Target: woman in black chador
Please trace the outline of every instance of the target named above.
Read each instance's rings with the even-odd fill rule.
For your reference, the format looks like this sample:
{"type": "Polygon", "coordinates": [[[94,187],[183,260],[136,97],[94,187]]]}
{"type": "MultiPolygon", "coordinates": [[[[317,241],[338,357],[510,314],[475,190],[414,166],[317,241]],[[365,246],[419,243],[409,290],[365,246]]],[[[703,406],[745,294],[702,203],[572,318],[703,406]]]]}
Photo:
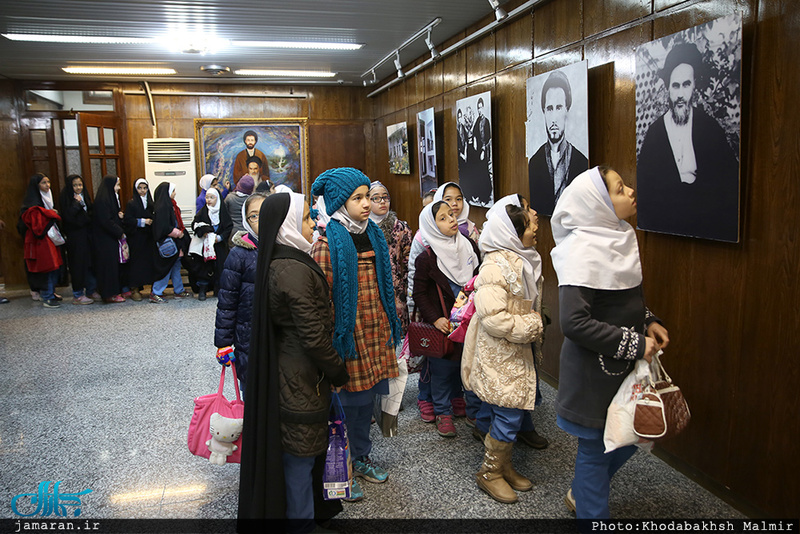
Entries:
{"type": "Polygon", "coordinates": [[[141,289],[146,285],[151,285],[154,280],[154,259],[156,252],[152,226],[154,215],[154,202],[150,192],[148,182],[141,177],[134,184],[133,196],[126,206],[123,221],[129,247],[130,257],[126,267],[128,284],[132,291],[132,299],[137,302],[142,300],[141,289]]]}
{"type": "Polygon", "coordinates": [[[104,302],[109,303],[125,302],[125,298],[121,294],[122,287],[119,258],[119,241],[125,234],[122,224],[123,214],[121,210],[118,193],[120,189],[120,181],[118,177],[109,175],[104,177],[95,197],[93,218],[94,262],[97,279],[98,291],[104,302]]]}
{"type": "Polygon", "coordinates": [[[302,195],[280,193],[268,197],[262,204],[259,215],[259,244],[254,299],[252,329],[247,378],[238,509],[238,532],[265,532],[266,520],[289,520],[282,532],[310,532],[315,529],[315,521],[327,520],[341,510],[340,502],[323,500],[322,471],[327,444],[327,428],[332,386],[339,388],[350,380],[345,364],[333,348],[332,341],[333,323],[326,276],[309,254],[313,229],[308,205],[302,195]]]}
{"type": "Polygon", "coordinates": [[[92,222],[93,206],[91,200],[85,192],[82,178],[77,173],[67,177],[66,183],[61,192],[60,199],[62,224],[66,239],[67,256],[73,292],[73,303],[89,305],[95,301],[91,297],[99,298],[97,291],[97,282],[93,272],[92,261],[93,244],[92,235],[92,222]]]}

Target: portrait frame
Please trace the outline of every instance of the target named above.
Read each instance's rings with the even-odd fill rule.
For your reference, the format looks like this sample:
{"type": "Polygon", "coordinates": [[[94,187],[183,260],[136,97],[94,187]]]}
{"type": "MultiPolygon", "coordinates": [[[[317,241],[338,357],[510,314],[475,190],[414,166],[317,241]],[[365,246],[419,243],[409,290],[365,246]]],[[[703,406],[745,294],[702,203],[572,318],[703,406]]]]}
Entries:
{"type": "Polygon", "coordinates": [[[408,131],[407,122],[403,121],[386,127],[389,158],[389,173],[396,174],[407,175],[411,174],[409,149],[408,142],[408,131]]]}
{"type": "Polygon", "coordinates": [[[426,192],[437,187],[438,182],[437,149],[437,130],[435,124],[435,109],[432,107],[417,113],[417,137],[418,163],[420,183],[420,196],[424,196],[426,192]]]}
{"type": "Polygon", "coordinates": [[[584,60],[531,77],[526,80],[526,162],[528,166],[529,198],[532,207],[540,215],[551,216],[561,193],[578,175],[589,168],[588,61],[584,60]],[[560,167],[563,177],[557,180],[555,176],[557,171],[552,165],[554,147],[561,147],[560,167]],[[562,99],[560,103],[557,98],[552,101],[547,99],[560,94],[562,99]]]}
{"type": "Polygon", "coordinates": [[[221,179],[230,178],[234,183],[233,167],[236,156],[244,149],[242,135],[252,129],[258,136],[255,148],[260,150],[266,156],[269,167],[270,179],[274,185],[286,185],[296,192],[308,195],[310,190],[308,171],[309,167],[308,152],[308,118],[272,118],[264,119],[251,118],[247,119],[194,119],[195,136],[198,166],[198,178],[205,174],[212,174],[221,179]]]}
{"type": "Polygon", "coordinates": [[[457,100],[452,112],[456,122],[455,136],[457,144],[457,155],[459,184],[464,195],[464,201],[473,206],[490,208],[494,203],[493,127],[491,90],[457,100]]]}
{"type": "Polygon", "coordinates": [[[742,70],[743,62],[743,27],[741,15],[733,14],[676,32],[637,47],[635,52],[636,80],[637,227],[645,231],[735,243],[740,241],[741,169],[742,70]],[[683,95],[683,87],[689,87],[690,91],[683,95]]]}

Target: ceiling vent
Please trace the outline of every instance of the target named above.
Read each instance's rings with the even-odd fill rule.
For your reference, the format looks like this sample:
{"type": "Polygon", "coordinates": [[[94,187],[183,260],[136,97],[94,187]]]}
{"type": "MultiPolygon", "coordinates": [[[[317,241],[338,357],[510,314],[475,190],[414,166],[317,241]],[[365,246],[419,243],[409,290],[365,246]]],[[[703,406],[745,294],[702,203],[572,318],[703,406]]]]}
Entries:
{"type": "Polygon", "coordinates": [[[229,74],[231,71],[230,67],[213,64],[208,65],[201,65],[200,70],[207,74],[214,76],[220,76],[225,74],[229,74]]]}

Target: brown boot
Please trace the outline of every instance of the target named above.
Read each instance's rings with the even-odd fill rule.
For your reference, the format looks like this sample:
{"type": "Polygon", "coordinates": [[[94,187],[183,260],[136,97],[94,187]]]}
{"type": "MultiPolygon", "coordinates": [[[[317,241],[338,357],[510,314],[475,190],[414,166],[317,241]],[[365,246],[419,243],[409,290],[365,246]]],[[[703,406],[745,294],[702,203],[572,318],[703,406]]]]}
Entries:
{"type": "Polygon", "coordinates": [[[528,491],[532,489],[533,484],[528,478],[516,472],[512,464],[511,457],[511,451],[509,451],[508,461],[504,463],[503,477],[514,490],[519,491],[528,491]]]}
{"type": "Polygon", "coordinates": [[[496,501],[509,504],[517,502],[518,496],[503,476],[506,465],[510,460],[510,454],[513,443],[497,441],[487,433],[484,443],[485,447],[485,454],[481,468],[476,475],[476,481],[478,486],[496,501]]]}

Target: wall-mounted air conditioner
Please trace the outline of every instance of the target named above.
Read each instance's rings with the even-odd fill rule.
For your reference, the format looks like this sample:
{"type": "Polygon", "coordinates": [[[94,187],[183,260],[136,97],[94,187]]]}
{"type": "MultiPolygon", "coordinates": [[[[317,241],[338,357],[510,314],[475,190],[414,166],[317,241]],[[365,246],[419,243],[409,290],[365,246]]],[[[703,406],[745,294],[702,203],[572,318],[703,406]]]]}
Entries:
{"type": "Polygon", "coordinates": [[[183,221],[186,227],[190,228],[194,216],[197,194],[197,183],[194,138],[155,138],[153,139],[144,139],[145,177],[149,183],[153,194],[160,183],[167,181],[176,185],[176,201],[181,210],[183,221]]]}

